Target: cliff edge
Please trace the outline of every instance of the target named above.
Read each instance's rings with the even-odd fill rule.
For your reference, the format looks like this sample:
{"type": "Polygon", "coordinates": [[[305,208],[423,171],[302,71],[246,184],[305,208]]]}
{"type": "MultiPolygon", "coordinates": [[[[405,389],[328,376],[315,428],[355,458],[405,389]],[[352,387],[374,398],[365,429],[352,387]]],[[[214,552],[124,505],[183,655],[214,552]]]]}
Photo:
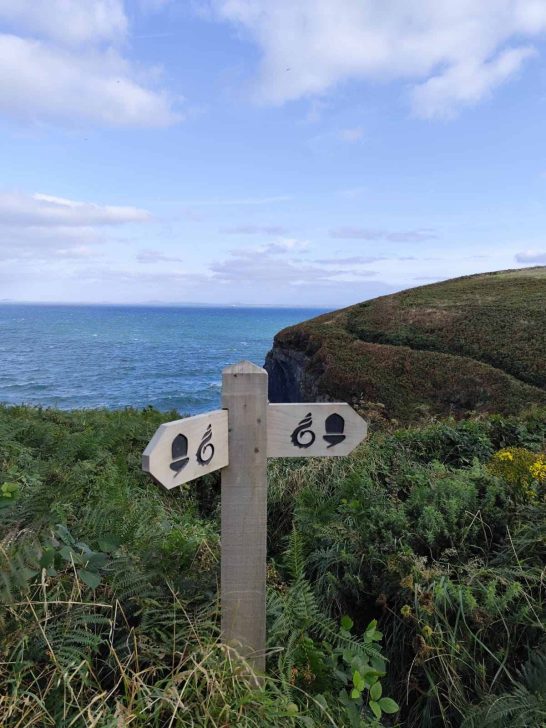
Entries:
{"type": "Polygon", "coordinates": [[[361,410],[381,408],[387,418],[410,422],[424,415],[462,415],[467,412],[514,414],[532,405],[546,405],[546,266],[468,276],[411,289],[354,305],[307,321],[279,332],[264,364],[270,375],[270,401],[275,402],[341,400],[350,402],[361,410]]]}

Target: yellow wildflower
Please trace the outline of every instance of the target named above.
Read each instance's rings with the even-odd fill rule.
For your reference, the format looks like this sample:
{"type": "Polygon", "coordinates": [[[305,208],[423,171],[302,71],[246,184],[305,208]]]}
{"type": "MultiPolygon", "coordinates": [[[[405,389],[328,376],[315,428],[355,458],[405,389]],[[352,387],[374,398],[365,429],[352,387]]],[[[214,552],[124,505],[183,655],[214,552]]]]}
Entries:
{"type": "Polygon", "coordinates": [[[487,467],[493,474],[502,478],[511,488],[511,495],[517,500],[524,501],[535,501],[539,495],[537,485],[546,482],[546,454],[539,455],[525,448],[515,447],[502,449],[495,453],[489,462],[487,467]]]}
{"type": "Polygon", "coordinates": [[[529,471],[531,475],[534,479],[539,481],[546,480],[546,459],[544,455],[542,455],[530,466],[529,471]]]}

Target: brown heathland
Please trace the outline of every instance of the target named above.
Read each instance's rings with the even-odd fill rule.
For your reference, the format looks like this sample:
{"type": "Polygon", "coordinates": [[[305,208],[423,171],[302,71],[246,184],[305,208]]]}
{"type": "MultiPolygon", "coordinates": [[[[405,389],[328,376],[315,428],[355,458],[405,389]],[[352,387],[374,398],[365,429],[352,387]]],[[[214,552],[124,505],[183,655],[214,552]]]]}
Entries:
{"type": "Polygon", "coordinates": [[[470,276],[416,288],[375,299],[324,315],[282,331],[275,337],[275,350],[289,356],[297,353],[304,361],[304,380],[313,381],[314,392],[301,392],[306,395],[383,404],[388,417],[410,422],[422,413],[458,415],[469,411],[513,413],[546,400],[546,266],[470,276]]]}

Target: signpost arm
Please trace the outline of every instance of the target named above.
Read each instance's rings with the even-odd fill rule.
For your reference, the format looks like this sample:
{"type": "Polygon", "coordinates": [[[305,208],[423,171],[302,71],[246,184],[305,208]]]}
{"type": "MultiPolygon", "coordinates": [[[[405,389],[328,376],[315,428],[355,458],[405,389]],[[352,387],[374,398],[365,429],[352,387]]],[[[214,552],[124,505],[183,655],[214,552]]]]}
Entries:
{"type": "Polygon", "coordinates": [[[228,410],[228,429],[229,466],[222,470],[221,519],[221,598],[222,632],[224,641],[237,647],[258,672],[265,671],[265,632],[267,505],[267,371],[249,362],[242,362],[223,370],[222,407],[228,410]]]}

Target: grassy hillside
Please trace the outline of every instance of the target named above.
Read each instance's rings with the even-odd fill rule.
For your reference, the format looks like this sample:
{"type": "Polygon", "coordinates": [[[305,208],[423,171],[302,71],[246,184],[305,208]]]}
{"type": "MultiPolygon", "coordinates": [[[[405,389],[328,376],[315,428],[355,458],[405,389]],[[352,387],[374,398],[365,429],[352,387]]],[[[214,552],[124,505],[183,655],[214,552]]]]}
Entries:
{"type": "Polygon", "coordinates": [[[315,381],[317,394],[356,401],[383,403],[389,417],[412,421],[422,410],[443,415],[468,411],[513,413],[534,403],[540,404],[546,401],[546,266],[465,277],[385,296],[325,315],[280,332],[274,342],[278,351],[304,353],[306,373],[315,381]]]}
{"type": "Polygon", "coordinates": [[[446,726],[504,726],[532,728],[546,724],[546,595],[544,589],[546,508],[546,409],[520,416],[445,422],[373,436],[349,458],[269,462],[268,677],[262,689],[256,690],[248,673],[219,640],[217,590],[219,563],[219,482],[215,474],[170,493],[153,484],[140,470],[140,454],[156,426],[170,416],[150,410],[60,412],[19,407],[0,409],[0,723],[3,728],[121,728],[301,726],[305,728],[396,726],[407,728],[446,726]]]}

